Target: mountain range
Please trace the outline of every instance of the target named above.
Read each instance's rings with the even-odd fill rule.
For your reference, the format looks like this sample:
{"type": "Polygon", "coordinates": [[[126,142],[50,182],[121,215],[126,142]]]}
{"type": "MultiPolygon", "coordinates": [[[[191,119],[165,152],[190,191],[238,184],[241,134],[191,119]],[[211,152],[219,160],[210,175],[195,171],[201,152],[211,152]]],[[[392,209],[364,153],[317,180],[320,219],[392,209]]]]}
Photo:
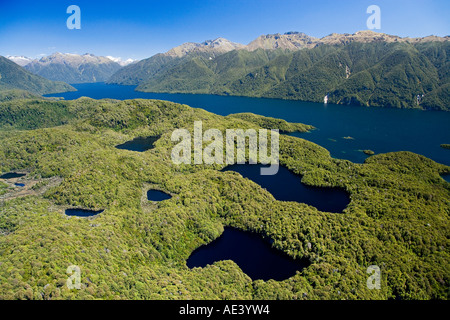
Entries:
{"type": "Polygon", "coordinates": [[[103,82],[122,67],[118,60],[114,61],[107,57],[96,56],[92,54],[86,54],[82,55],[67,53],[60,53],[58,52],[42,58],[38,60],[34,60],[24,66],[24,68],[33,73],[54,81],[63,81],[69,83],[103,82]]]}
{"type": "Polygon", "coordinates": [[[371,43],[376,42],[391,43],[395,42],[414,43],[419,43],[435,41],[439,42],[448,41],[450,37],[441,37],[431,36],[420,38],[403,38],[398,36],[375,32],[368,30],[360,31],[353,34],[341,34],[333,33],[321,38],[312,37],[300,32],[288,32],[284,34],[276,34],[262,35],[244,47],[250,51],[258,49],[284,49],[295,50],[308,48],[311,49],[321,45],[343,45],[355,42],[362,43],[371,43]]]}
{"type": "Polygon", "coordinates": [[[105,81],[115,72],[124,66],[128,65],[136,61],[129,59],[124,61],[120,58],[109,56],[105,57],[101,57],[90,54],[81,55],[66,53],[56,53],[39,59],[33,59],[23,56],[12,56],[2,57],[0,65],[0,75],[3,75],[0,85],[0,90],[20,89],[29,91],[35,94],[45,94],[62,92],[75,90],[69,83],[99,82],[105,81]]]}
{"type": "Polygon", "coordinates": [[[449,37],[404,38],[370,31],[363,31],[353,34],[333,34],[319,39],[297,32],[261,36],[246,45],[237,44],[222,38],[197,44],[187,43],[172,49],[165,53],[158,54],[118,70],[107,82],[114,84],[137,85],[138,91],[180,93],[195,93],[292,99],[321,102],[326,98],[330,103],[407,108],[419,108],[448,110],[450,105],[449,90],[449,58],[450,52],[449,37]]]}
{"type": "Polygon", "coordinates": [[[138,91],[155,92],[216,94],[287,99],[368,106],[450,110],[449,58],[450,52],[449,37],[404,38],[371,31],[361,31],[353,34],[331,34],[322,38],[315,38],[299,32],[263,35],[245,45],[220,38],[199,43],[189,42],[173,48],[168,51],[137,62],[130,59],[126,61],[111,56],[101,57],[90,54],[79,55],[57,53],[35,60],[22,56],[9,56],[8,60],[16,62],[17,75],[10,73],[12,79],[5,79],[5,75],[14,68],[3,60],[0,69],[3,78],[0,82],[2,88],[30,88],[30,92],[39,94],[74,90],[71,86],[61,83],[45,82],[46,79],[68,83],[105,82],[111,84],[136,85],[138,91]],[[47,79],[33,77],[26,70],[47,79]]]}
{"type": "Polygon", "coordinates": [[[22,67],[8,59],[0,55],[0,91],[15,89],[25,90],[38,95],[56,93],[70,91],[75,91],[75,88],[64,82],[52,81],[32,73],[26,70],[22,67]]]}

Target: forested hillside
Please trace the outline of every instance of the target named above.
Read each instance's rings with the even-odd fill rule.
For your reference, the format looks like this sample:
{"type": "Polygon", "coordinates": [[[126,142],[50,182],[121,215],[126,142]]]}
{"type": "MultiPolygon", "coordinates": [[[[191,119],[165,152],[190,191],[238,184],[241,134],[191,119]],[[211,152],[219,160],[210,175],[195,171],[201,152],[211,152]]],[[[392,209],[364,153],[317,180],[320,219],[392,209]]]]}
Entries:
{"type": "Polygon", "coordinates": [[[15,89],[25,90],[38,95],[71,91],[75,91],[75,88],[64,82],[52,81],[31,73],[26,70],[15,63],[4,57],[0,56],[0,91],[15,89]]]}
{"type": "Polygon", "coordinates": [[[343,188],[350,194],[351,202],[342,214],[323,212],[303,203],[278,201],[260,186],[236,173],[220,171],[221,165],[174,165],[170,157],[173,146],[171,135],[174,129],[185,128],[192,132],[194,121],[203,120],[203,130],[214,128],[223,131],[228,128],[278,128],[284,131],[312,129],[307,126],[249,114],[232,115],[224,117],[170,102],[150,100],[95,100],[83,98],[72,101],[48,101],[37,99],[22,99],[0,103],[0,169],[0,173],[15,171],[28,173],[22,180],[25,189],[17,187],[5,180],[0,185],[0,299],[372,299],[449,299],[449,223],[450,185],[439,176],[450,172],[450,168],[408,151],[370,156],[363,165],[332,158],[327,150],[306,140],[284,135],[280,135],[280,160],[282,165],[301,177],[304,184],[343,188]],[[304,257],[312,264],[285,281],[252,280],[232,261],[223,261],[201,268],[188,269],[185,261],[197,247],[210,242],[221,234],[225,225],[257,233],[270,240],[274,246],[294,258],[304,257]],[[120,150],[114,146],[139,137],[160,136],[153,149],[143,152],[120,150]],[[379,265],[382,273],[381,290],[368,290],[366,269],[371,265],[379,265]],[[67,267],[75,264],[81,269],[81,288],[70,290],[66,285],[67,267]],[[95,217],[83,218],[65,216],[64,210],[74,207],[105,211],[95,217]],[[148,189],[158,189],[173,195],[171,199],[155,204],[145,198],[148,189]]]}
{"type": "Polygon", "coordinates": [[[449,62],[450,46],[449,41],[411,42],[356,42],[334,45],[325,44],[300,50],[271,49],[242,50],[236,50],[213,57],[203,54],[190,54],[181,58],[158,55],[131,66],[122,69],[110,79],[110,83],[129,84],[139,84],[137,90],[152,92],[195,93],[293,99],[320,102],[327,96],[330,103],[386,107],[449,110],[449,62]]]}

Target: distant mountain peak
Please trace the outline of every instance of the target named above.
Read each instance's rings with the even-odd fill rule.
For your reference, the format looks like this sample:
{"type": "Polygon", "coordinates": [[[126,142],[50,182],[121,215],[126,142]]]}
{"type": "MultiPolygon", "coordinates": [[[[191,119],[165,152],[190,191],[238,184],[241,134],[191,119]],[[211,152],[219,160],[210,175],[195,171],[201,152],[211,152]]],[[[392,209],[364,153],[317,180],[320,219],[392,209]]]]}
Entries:
{"type": "Polygon", "coordinates": [[[56,52],[38,60],[34,60],[25,66],[26,69],[36,74],[51,80],[62,81],[69,83],[98,82],[105,81],[114,73],[121,68],[121,64],[107,57],[94,55],[90,53],[86,53],[82,55],[71,53],[66,53],[56,52]]]}
{"type": "Polygon", "coordinates": [[[34,60],[25,56],[6,56],[6,58],[14,62],[20,66],[24,67],[26,65],[32,62],[34,60]]]}
{"type": "Polygon", "coordinates": [[[124,60],[120,57],[106,56],[106,58],[110,59],[112,61],[117,63],[123,67],[136,62],[138,61],[130,58],[126,60],[124,60]]]}
{"type": "Polygon", "coordinates": [[[265,49],[283,49],[296,50],[309,47],[313,47],[310,45],[319,39],[306,35],[305,33],[291,31],[284,34],[275,33],[277,34],[272,34],[262,35],[251,42],[246,46],[246,50],[253,51],[260,48],[265,49]]]}
{"type": "Polygon", "coordinates": [[[163,55],[175,57],[182,57],[190,53],[197,52],[202,52],[214,54],[220,54],[225,53],[230,51],[244,48],[245,46],[241,44],[230,41],[222,37],[220,37],[213,40],[207,40],[201,43],[188,42],[181,45],[173,48],[163,55]]]}

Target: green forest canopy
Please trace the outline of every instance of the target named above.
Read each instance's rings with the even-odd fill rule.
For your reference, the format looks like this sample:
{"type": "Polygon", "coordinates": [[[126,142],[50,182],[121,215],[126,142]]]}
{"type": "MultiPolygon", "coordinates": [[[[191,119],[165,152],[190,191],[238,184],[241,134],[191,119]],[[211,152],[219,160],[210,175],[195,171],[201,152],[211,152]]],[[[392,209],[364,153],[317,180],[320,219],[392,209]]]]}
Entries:
{"type": "MultiPolygon", "coordinates": [[[[419,155],[408,152],[380,154],[368,158],[363,165],[332,158],[327,150],[309,141],[284,135],[280,136],[280,163],[302,178],[307,185],[341,187],[350,194],[351,202],[342,214],[323,212],[302,203],[276,201],[270,193],[236,173],[219,171],[221,166],[195,165],[174,165],[170,159],[172,131],[177,127],[192,130],[194,121],[202,120],[204,129],[275,127],[282,124],[279,120],[245,114],[225,117],[171,102],[138,99],[122,101],[82,98],[74,101],[52,101],[25,99],[0,104],[0,172],[23,171],[28,173],[26,183],[38,180],[40,184],[26,196],[14,198],[14,191],[0,183],[0,299],[357,299],[449,299],[449,231],[450,185],[439,176],[450,172],[450,168],[419,155]],[[294,257],[307,257],[313,264],[285,281],[252,281],[233,261],[220,261],[204,268],[187,269],[186,260],[194,249],[218,237],[226,225],[258,233],[273,240],[273,246],[294,257]],[[154,149],[141,153],[115,149],[116,145],[140,136],[161,136],[154,149]],[[145,192],[151,185],[176,195],[171,199],[152,206],[145,199],[145,192]],[[381,290],[368,290],[366,268],[371,265],[379,265],[382,273],[381,290]],[[93,218],[67,217],[63,212],[68,206],[106,210],[93,218]],[[82,286],[80,290],[66,288],[67,268],[72,264],[81,268],[82,286]]],[[[293,127],[311,129],[296,123],[293,127]]]]}

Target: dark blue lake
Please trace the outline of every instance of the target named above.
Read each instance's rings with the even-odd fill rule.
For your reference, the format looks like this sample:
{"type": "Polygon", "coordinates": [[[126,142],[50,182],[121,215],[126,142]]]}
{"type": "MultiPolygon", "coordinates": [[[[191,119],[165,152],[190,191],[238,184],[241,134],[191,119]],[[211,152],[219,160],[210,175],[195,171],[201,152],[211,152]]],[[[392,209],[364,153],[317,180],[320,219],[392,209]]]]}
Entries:
{"type": "Polygon", "coordinates": [[[234,171],[239,173],[244,177],[253,181],[271,193],[275,199],[282,201],[294,201],[307,204],[315,207],[321,211],[339,213],[343,211],[349,203],[350,199],[348,193],[344,190],[336,188],[310,187],[301,182],[301,177],[291,172],[284,167],[280,166],[276,175],[260,175],[261,164],[237,164],[225,167],[223,171],[234,171]]]}
{"type": "Polygon", "coordinates": [[[69,216],[88,217],[97,215],[103,212],[105,210],[94,211],[92,210],[80,209],[74,208],[76,209],[67,209],[65,210],[65,214],[69,216]]]}
{"type": "Polygon", "coordinates": [[[171,199],[172,196],[166,193],[159,190],[148,190],[147,193],[147,199],[151,201],[162,201],[166,200],[171,199]]]}
{"type": "Polygon", "coordinates": [[[75,84],[74,87],[79,91],[48,95],[73,99],[85,96],[97,99],[105,98],[122,99],[142,98],[167,100],[185,104],[221,115],[227,115],[233,113],[247,112],[284,119],[291,122],[299,122],[315,126],[318,129],[308,133],[297,133],[293,135],[312,141],[328,149],[333,157],[347,159],[353,162],[363,162],[368,156],[359,150],[371,149],[376,153],[382,153],[394,151],[411,151],[428,157],[443,164],[450,165],[450,150],[441,148],[441,144],[450,142],[450,112],[427,111],[403,109],[381,108],[373,108],[353,106],[316,103],[270,99],[206,95],[147,93],[135,91],[133,86],[107,85],[103,83],[75,84]],[[343,139],[350,136],[354,139],[343,139]]]}
{"type": "Polygon", "coordinates": [[[272,247],[268,241],[264,239],[259,235],[249,232],[242,231],[234,228],[226,227],[222,235],[212,242],[195,250],[188,259],[186,264],[189,268],[200,267],[204,267],[217,261],[228,260],[232,260],[253,280],[261,279],[265,281],[271,279],[281,281],[295,275],[297,272],[310,265],[309,259],[293,259],[283,252],[272,247]]]}
{"type": "Polygon", "coordinates": [[[132,140],[116,146],[116,148],[121,149],[132,151],[141,152],[147,151],[148,150],[154,148],[154,142],[156,142],[159,138],[159,136],[151,136],[149,137],[139,137],[132,140]]]}
{"type": "Polygon", "coordinates": [[[11,173],[7,173],[0,176],[0,179],[8,179],[19,178],[24,176],[27,174],[21,173],[9,172],[11,173]]]}
{"type": "Polygon", "coordinates": [[[442,175],[441,177],[446,181],[450,183],[450,175],[442,175]]]}

